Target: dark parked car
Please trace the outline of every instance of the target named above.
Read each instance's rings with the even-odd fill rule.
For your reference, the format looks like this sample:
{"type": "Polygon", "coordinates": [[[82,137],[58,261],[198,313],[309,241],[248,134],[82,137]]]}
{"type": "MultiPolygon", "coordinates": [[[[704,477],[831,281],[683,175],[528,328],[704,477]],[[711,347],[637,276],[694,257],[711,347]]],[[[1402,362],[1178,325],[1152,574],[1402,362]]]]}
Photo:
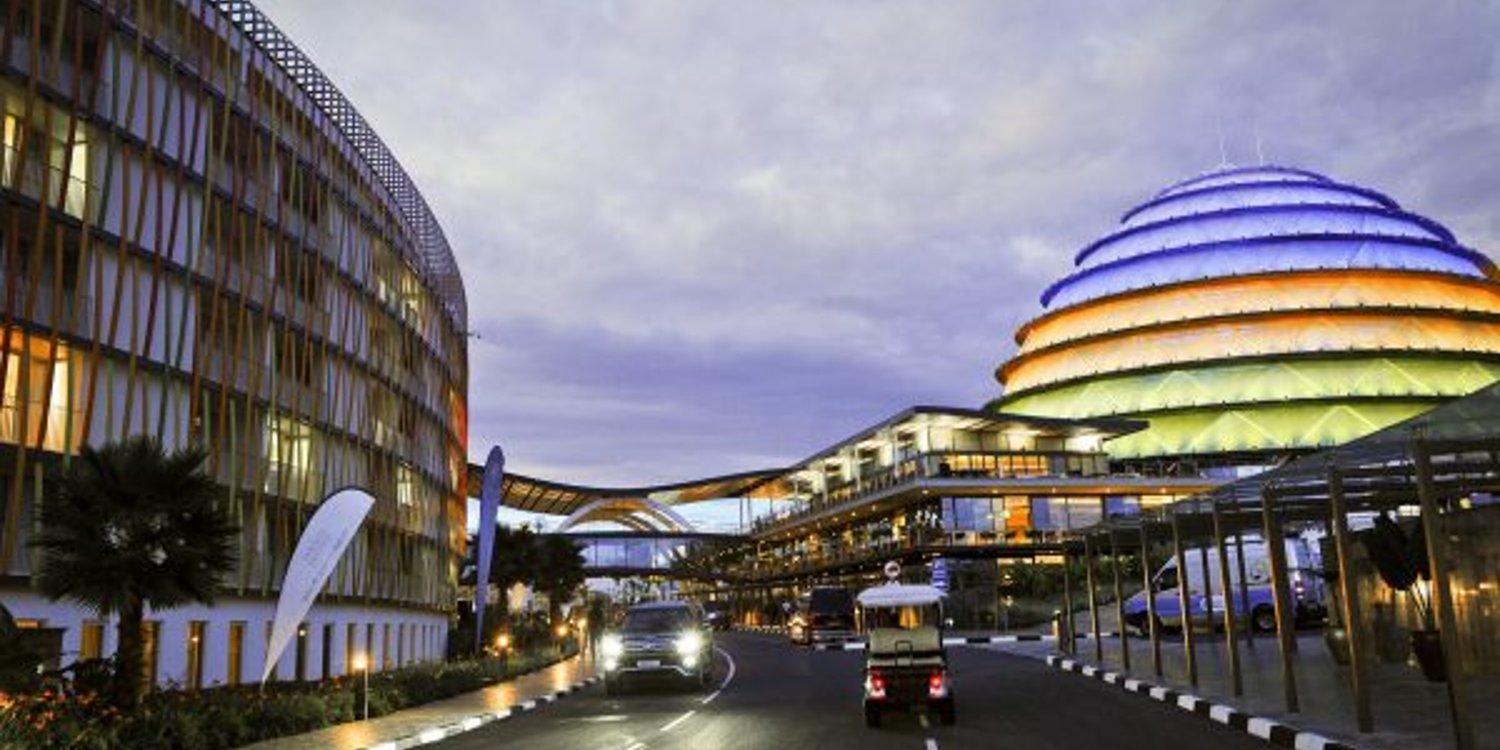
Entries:
{"type": "Polygon", "coordinates": [[[847,589],[832,587],[818,587],[799,600],[796,611],[788,625],[788,636],[794,643],[809,644],[821,642],[835,642],[849,640],[856,637],[854,614],[854,597],[847,589]]]}
{"type": "Polygon", "coordinates": [[[728,602],[720,601],[708,601],[703,604],[705,626],[716,631],[726,631],[731,628],[733,619],[730,611],[728,602]]]}
{"type": "Polygon", "coordinates": [[[601,654],[604,659],[606,695],[614,695],[623,690],[627,680],[661,676],[688,682],[696,687],[706,687],[711,681],[713,640],[712,631],[703,625],[702,609],[688,602],[656,602],[636,605],[629,609],[618,627],[605,633],[601,640],[601,654]]]}

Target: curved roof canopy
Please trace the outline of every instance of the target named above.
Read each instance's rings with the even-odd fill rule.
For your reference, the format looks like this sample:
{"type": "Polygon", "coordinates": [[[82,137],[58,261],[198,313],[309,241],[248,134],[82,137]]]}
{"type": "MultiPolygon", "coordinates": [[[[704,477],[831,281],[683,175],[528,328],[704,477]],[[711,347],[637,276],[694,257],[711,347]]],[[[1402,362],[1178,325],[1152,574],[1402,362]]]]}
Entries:
{"type": "MultiPolygon", "coordinates": [[[[670,484],[633,487],[603,487],[566,484],[507,472],[503,481],[501,504],[519,510],[558,515],[572,515],[587,506],[603,501],[644,500],[663,506],[732,497],[775,497],[776,493],[766,486],[781,476],[785,470],[778,468],[739,473],[670,484]]],[[[483,466],[470,464],[469,487],[477,490],[482,484],[483,466]]]]}

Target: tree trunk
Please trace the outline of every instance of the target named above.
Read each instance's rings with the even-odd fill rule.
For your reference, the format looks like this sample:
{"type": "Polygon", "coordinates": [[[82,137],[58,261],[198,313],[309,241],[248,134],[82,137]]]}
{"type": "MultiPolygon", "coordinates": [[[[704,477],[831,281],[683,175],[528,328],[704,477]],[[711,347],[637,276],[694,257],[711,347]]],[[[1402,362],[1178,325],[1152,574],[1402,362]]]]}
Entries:
{"type": "Polygon", "coordinates": [[[123,709],[131,709],[138,705],[144,688],[143,628],[144,608],[140,599],[132,597],[119,613],[118,632],[118,646],[115,663],[115,682],[116,704],[123,709]]]}

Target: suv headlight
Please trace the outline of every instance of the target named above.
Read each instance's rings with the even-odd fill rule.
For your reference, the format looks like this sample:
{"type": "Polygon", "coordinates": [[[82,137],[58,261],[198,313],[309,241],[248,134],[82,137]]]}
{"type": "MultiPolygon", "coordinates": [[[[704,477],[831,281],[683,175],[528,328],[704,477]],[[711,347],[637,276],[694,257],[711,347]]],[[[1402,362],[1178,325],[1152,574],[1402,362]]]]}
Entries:
{"type": "Polygon", "coordinates": [[[623,642],[621,637],[617,634],[605,634],[602,638],[600,644],[602,654],[608,658],[615,658],[619,656],[623,653],[623,642]]]}
{"type": "Polygon", "coordinates": [[[701,633],[694,631],[687,631],[678,636],[675,643],[676,649],[679,654],[685,656],[698,653],[703,648],[703,639],[701,633]]]}

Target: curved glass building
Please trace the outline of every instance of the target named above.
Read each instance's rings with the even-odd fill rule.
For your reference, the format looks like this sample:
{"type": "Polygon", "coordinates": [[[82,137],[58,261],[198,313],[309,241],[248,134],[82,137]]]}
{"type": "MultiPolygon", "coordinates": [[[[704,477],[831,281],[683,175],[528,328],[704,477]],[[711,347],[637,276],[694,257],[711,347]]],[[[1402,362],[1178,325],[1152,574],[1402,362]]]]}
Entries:
{"type": "Polygon", "coordinates": [[[1005,392],[994,405],[1008,413],[1070,418],[1117,416],[1147,419],[1151,428],[1111,441],[1108,451],[1117,459],[1197,455],[1235,464],[1345,442],[1500,380],[1500,289],[1492,260],[1460,244],[1446,228],[1407,211],[1379,192],[1299,169],[1263,166],[1220,170],[1175,184],[1124,214],[1117,230],[1080,250],[1073,271],[1041,296],[1046,312],[1017,331],[1018,353],[995,372],[1005,392]]]}
{"type": "Polygon", "coordinates": [[[48,602],[27,585],[36,556],[27,541],[46,485],[78,449],[138,434],[157,435],[168,447],[201,444],[242,530],[239,561],[216,604],[147,613],[149,669],[159,682],[195,686],[259,678],[280,582],[306,519],[329,492],[351,486],[368,489],[378,500],[277,667],[280,677],[313,679],[345,673],[354,653],[368,653],[375,669],[443,656],[465,536],[467,357],[464,289],[453,254],[426,201],[377,134],[312,62],[248,1],[218,0],[105,3],[88,0],[14,0],[0,10],[0,320],[5,349],[0,368],[0,598],[22,624],[49,635],[56,664],[113,653],[114,626],[69,602],[48,602]]]}

